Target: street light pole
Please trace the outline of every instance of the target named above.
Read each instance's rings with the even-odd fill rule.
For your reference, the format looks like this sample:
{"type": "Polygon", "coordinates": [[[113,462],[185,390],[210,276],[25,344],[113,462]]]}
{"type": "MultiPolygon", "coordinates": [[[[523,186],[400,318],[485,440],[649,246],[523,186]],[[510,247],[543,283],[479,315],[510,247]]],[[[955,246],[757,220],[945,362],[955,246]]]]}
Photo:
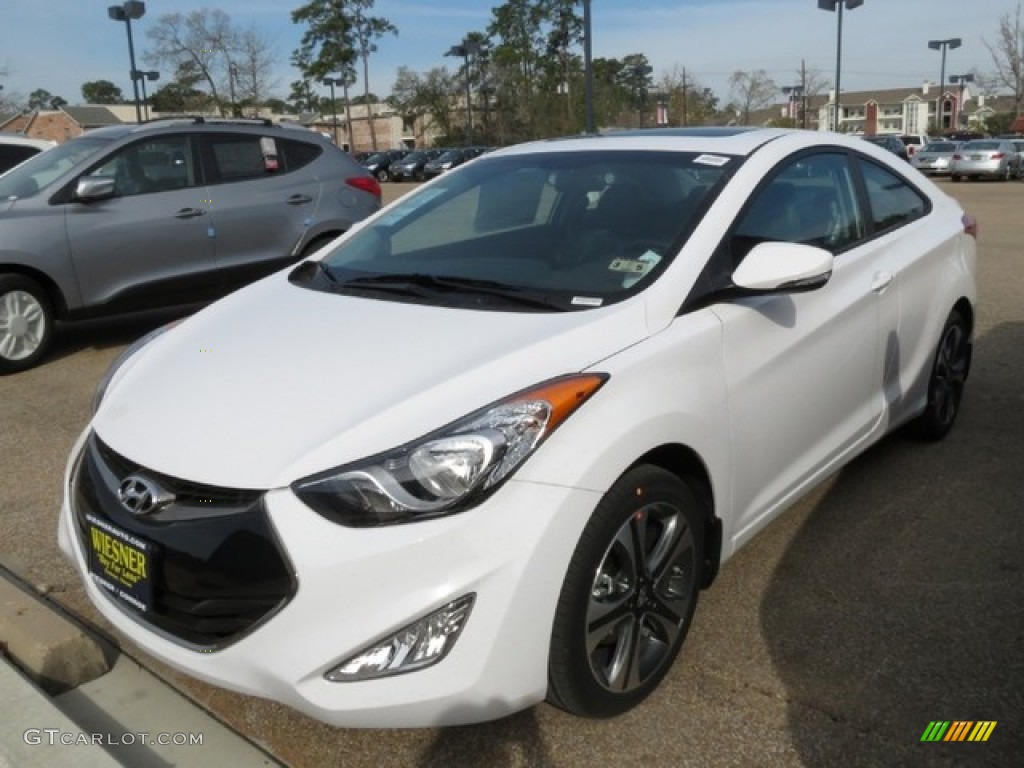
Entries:
{"type": "Polygon", "coordinates": [[[965,83],[974,82],[974,77],[973,73],[966,73],[968,74],[952,75],[948,78],[951,84],[959,83],[959,90],[955,116],[952,127],[957,128],[962,121],[963,109],[963,100],[965,87],[965,83]]]}
{"type": "Polygon", "coordinates": [[[944,127],[942,123],[942,102],[943,90],[945,86],[945,71],[946,55],[947,49],[955,49],[961,46],[962,42],[961,38],[952,38],[941,40],[932,40],[928,41],[928,48],[935,50],[941,50],[941,63],[939,85],[939,89],[936,101],[936,129],[940,134],[944,127]]]}
{"type": "Polygon", "coordinates": [[[592,49],[591,0],[583,0],[584,50],[585,102],[585,133],[590,134],[595,133],[593,80],[592,49]]]}
{"type": "Polygon", "coordinates": [[[131,27],[131,20],[141,18],[145,12],[145,3],[138,0],[127,0],[121,5],[108,6],[108,15],[112,20],[125,22],[127,33],[130,61],[130,72],[132,80],[136,118],[137,122],[142,123],[142,118],[138,82],[135,76],[137,70],[135,59],[131,27]]]}
{"type": "Polygon", "coordinates": [[[840,83],[842,48],[842,30],[843,8],[851,11],[863,4],[864,0],[818,0],[818,9],[834,12],[838,10],[837,31],[837,45],[834,110],[833,125],[833,131],[839,131],[840,113],[841,109],[840,100],[840,83]]]}
{"type": "Polygon", "coordinates": [[[466,99],[467,121],[466,145],[470,146],[473,142],[473,126],[471,100],[471,86],[470,55],[480,52],[480,45],[476,40],[464,39],[461,44],[452,46],[445,54],[445,56],[459,56],[464,57],[466,86],[466,99]]]}
{"type": "Polygon", "coordinates": [[[337,146],[341,146],[338,140],[338,126],[337,111],[335,95],[335,86],[344,84],[343,78],[332,78],[328,77],[323,82],[330,87],[332,110],[332,122],[334,142],[337,146]]]}
{"type": "Polygon", "coordinates": [[[159,79],[159,71],[146,71],[132,70],[132,76],[133,82],[138,81],[141,83],[142,95],[142,101],[146,120],[150,119],[148,100],[145,83],[146,80],[155,81],[159,79]]]}

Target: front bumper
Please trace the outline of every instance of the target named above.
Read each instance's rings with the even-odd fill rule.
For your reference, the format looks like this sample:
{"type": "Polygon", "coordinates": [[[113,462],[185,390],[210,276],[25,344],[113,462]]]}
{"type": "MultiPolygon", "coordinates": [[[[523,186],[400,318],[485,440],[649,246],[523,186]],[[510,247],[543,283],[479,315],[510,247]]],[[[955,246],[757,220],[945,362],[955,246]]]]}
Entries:
{"type": "Polygon", "coordinates": [[[593,492],[512,480],[479,507],[453,516],[427,522],[373,529],[353,529],[335,525],[310,510],[286,488],[265,493],[261,503],[286,560],[294,566],[295,592],[282,607],[223,648],[198,648],[157,629],[112,597],[91,578],[75,507],[71,476],[88,436],[82,435],[68,464],[58,543],[82,576],[87,594],[101,613],[137,645],[182,672],[230,689],[279,701],[329,724],[353,727],[406,727],[452,725],[498,718],[537,703],[546,696],[548,647],[556,603],[568,563],[583,528],[600,496],[593,492]],[[370,681],[335,683],[324,680],[325,673],[364,647],[469,592],[476,595],[474,607],[453,649],[443,660],[427,669],[370,681]]]}

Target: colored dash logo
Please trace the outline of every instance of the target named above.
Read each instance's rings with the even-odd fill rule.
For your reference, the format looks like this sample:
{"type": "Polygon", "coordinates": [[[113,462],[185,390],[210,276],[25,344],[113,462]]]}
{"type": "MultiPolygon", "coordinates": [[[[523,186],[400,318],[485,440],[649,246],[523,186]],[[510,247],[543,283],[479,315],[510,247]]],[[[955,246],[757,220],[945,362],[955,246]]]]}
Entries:
{"type": "Polygon", "coordinates": [[[965,741],[978,742],[988,741],[998,721],[930,721],[919,741],[926,742],[961,742],[965,741]]]}

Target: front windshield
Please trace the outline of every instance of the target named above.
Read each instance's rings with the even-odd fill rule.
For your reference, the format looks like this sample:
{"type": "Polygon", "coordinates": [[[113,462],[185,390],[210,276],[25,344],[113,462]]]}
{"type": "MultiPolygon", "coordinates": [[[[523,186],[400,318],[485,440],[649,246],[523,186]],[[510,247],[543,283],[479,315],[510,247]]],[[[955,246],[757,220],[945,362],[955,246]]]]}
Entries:
{"type": "Polygon", "coordinates": [[[397,299],[458,305],[456,283],[465,288],[470,283],[519,292],[519,297],[551,309],[586,309],[621,300],[653,280],[678,252],[709,203],[740,160],[726,156],[676,152],[631,151],[545,152],[507,157],[487,156],[400,200],[372,224],[368,224],[325,258],[319,288],[338,291],[380,291],[380,298],[394,298],[413,282],[416,287],[397,299]]]}
{"type": "Polygon", "coordinates": [[[77,138],[36,155],[0,177],[0,200],[31,197],[109,143],[109,139],[87,138],[77,138]]]}

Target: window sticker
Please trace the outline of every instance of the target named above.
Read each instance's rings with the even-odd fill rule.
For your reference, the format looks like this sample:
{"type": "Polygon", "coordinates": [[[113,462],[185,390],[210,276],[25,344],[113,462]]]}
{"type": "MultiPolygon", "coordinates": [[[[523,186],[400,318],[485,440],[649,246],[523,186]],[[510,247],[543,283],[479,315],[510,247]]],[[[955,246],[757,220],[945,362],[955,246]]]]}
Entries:
{"type": "Polygon", "coordinates": [[[279,163],[276,143],[273,137],[262,137],[260,140],[260,147],[264,162],[265,169],[268,171],[275,171],[279,169],[279,163]]]}
{"type": "Polygon", "coordinates": [[[620,272],[626,275],[623,280],[622,287],[628,288],[632,287],[657,266],[661,259],[660,255],[651,250],[646,250],[638,259],[630,259],[618,258],[613,260],[607,268],[611,271],[620,272]]]}
{"type": "Polygon", "coordinates": [[[708,165],[716,167],[720,167],[725,165],[729,162],[730,158],[728,157],[716,155],[702,154],[693,161],[696,164],[708,165]]]}
{"type": "Polygon", "coordinates": [[[572,305],[596,307],[599,307],[603,305],[603,299],[599,297],[593,297],[577,296],[572,298],[571,303],[572,305]]]}

